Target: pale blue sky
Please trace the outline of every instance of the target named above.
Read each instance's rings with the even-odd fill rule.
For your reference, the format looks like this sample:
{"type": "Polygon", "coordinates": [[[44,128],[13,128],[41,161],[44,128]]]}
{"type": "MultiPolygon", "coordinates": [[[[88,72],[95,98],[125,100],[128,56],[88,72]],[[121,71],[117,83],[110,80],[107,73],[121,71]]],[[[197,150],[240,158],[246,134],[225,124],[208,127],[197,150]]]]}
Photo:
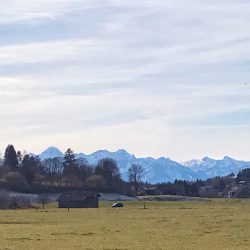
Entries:
{"type": "Polygon", "coordinates": [[[250,160],[250,2],[241,0],[93,0],[0,0],[0,140],[2,153],[7,143],[12,143],[19,149],[24,149],[38,153],[48,146],[54,145],[64,151],[68,147],[72,147],[75,151],[89,153],[99,149],[108,149],[113,151],[123,148],[139,156],[167,156],[179,161],[202,157],[206,155],[217,158],[227,155],[240,159],[250,160]]]}

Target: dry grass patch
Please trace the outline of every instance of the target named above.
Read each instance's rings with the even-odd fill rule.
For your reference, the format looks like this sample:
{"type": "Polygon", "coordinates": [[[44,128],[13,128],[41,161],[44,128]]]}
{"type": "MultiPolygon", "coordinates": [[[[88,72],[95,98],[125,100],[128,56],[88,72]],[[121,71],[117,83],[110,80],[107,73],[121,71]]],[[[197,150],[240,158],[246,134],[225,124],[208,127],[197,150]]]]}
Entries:
{"type": "Polygon", "coordinates": [[[66,209],[58,209],[52,206],[43,211],[33,209],[23,210],[4,210],[0,211],[0,249],[51,249],[55,250],[60,249],[91,249],[96,250],[127,249],[131,250],[144,249],[250,249],[250,242],[249,238],[250,228],[250,203],[247,201],[213,200],[214,201],[191,202],[146,202],[147,209],[143,209],[143,202],[126,202],[124,208],[111,208],[111,203],[101,203],[101,208],[97,209],[71,209],[68,213],[66,209]]]}

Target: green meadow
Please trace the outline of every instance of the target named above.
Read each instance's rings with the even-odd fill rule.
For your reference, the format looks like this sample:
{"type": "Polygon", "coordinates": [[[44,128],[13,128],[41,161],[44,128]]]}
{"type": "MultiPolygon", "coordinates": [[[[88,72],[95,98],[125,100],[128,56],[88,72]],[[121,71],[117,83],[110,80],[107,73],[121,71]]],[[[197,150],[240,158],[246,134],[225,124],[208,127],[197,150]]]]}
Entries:
{"type": "Polygon", "coordinates": [[[124,208],[111,208],[111,203],[107,202],[102,202],[99,209],[70,209],[69,213],[66,209],[58,209],[55,204],[45,207],[45,210],[36,209],[16,210],[0,210],[0,249],[21,249],[33,249],[37,250],[58,249],[118,250],[132,249],[130,250],[143,249],[214,249],[250,249],[250,202],[247,200],[210,200],[212,201],[180,202],[146,202],[146,209],[143,209],[143,201],[129,202],[125,202],[124,208]]]}

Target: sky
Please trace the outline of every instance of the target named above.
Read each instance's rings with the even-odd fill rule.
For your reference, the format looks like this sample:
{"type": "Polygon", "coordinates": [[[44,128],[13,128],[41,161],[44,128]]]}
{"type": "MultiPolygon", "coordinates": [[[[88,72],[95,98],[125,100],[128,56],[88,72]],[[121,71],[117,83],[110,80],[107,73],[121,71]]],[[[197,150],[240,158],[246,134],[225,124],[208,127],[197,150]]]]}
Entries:
{"type": "Polygon", "coordinates": [[[83,0],[0,0],[0,149],[2,155],[7,144],[12,144],[18,149],[39,153],[49,146],[56,146],[64,152],[69,146],[77,152],[91,153],[97,150],[104,149],[115,151],[122,148],[138,156],[167,157],[180,161],[207,156],[221,158],[227,155],[237,159],[250,160],[250,0],[83,0]]]}

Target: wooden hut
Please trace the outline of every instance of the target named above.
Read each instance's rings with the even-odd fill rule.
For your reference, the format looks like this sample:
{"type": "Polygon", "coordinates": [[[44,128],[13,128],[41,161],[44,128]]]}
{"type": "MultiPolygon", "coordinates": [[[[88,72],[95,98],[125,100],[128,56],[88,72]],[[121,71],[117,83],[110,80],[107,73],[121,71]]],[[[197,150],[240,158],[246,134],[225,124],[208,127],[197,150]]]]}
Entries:
{"type": "Polygon", "coordinates": [[[66,192],[60,195],[58,199],[58,207],[61,208],[98,208],[99,206],[99,200],[100,194],[96,192],[84,191],[69,191],[71,192],[66,192]]]}

